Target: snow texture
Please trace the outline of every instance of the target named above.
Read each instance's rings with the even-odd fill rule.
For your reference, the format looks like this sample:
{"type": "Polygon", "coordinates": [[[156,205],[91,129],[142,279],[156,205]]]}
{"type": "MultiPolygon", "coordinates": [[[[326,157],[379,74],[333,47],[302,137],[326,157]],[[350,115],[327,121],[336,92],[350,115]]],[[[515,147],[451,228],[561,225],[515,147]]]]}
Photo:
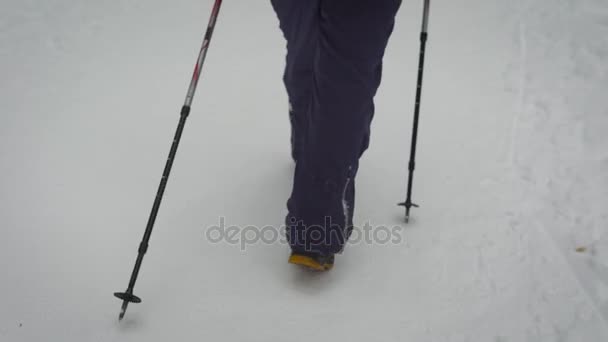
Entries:
{"type": "Polygon", "coordinates": [[[218,223],[220,215],[231,225],[282,225],[293,167],[289,158],[287,100],[281,81],[285,45],[269,1],[231,0],[224,3],[189,120],[135,292],[144,303],[130,306],[124,322],[117,321],[120,304],[111,293],[125,290],[213,1],[161,0],[68,1],[1,0],[0,23],[0,341],[495,341],[608,341],[608,3],[604,0],[435,0],[432,5],[414,200],[420,204],[410,225],[403,224],[403,211],[394,204],[403,200],[414,97],[422,1],[404,1],[385,61],[384,81],[378,95],[371,147],[360,163],[355,224],[400,225],[404,242],[394,245],[365,244],[349,245],[331,273],[321,275],[302,272],[286,264],[287,248],[284,244],[255,244],[244,250],[224,243],[212,244],[205,237],[206,228],[218,223]]]}

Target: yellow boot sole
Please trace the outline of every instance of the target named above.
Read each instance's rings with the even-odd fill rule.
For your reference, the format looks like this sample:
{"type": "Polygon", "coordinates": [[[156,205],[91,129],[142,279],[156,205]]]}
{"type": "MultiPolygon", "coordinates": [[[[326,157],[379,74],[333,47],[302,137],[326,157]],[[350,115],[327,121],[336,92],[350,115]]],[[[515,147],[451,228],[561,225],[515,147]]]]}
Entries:
{"type": "Polygon", "coordinates": [[[333,268],[333,264],[325,263],[327,264],[321,264],[316,261],[312,258],[307,256],[299,255],[291,255],[288,262],[292,264],[302,266],[315,271],[327,271],[333,268]]]}

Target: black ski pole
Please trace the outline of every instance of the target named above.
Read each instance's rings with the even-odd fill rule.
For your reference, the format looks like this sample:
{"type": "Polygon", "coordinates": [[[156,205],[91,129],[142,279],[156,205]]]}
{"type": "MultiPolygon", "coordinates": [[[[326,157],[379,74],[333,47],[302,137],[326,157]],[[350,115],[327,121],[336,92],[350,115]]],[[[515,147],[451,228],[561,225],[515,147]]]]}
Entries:
{"type": "Polygon", "coordinates": [[[406,210],[405,217],[406,224],[409,220],[411,207],[418,207],[418,205],[412,202],[412,189],[415,166],[415,162],[417,141],[422,88],[425,56],[426,44],[428,37],[428,22],[430,7],[430,0],[424,0],[424,4],[422,28],[420,39],[421,44],[420,47],[419,63],[416,95],[413,128],[411,145],[410,158],[408,165],[409,175],[407,189],[407,197],[405,202],[399,204],[400,206],[404,206],[406,210]]]}
{"type": "Polygon", "coordinates": [[[215,0],[215,2],[201,49],[197,61],[185,101],[180,114],[180,119],[164,170],[153,206],[148,221],[144,235],[138,249],[138,254],[134,268],[126,292],[114,292],[114,296],[124,301],[123,302],[119,316],[119,320],[123,319],[129,303],[140,303],[141,299],[133,294],[133,290],[137,279],[144,256],[147,251],[154,224],[161,204],[163,196],[176,154],[186,121],[191,109],[191,106],[201,73],[208,49],[213,33],[222,2],[222,0],[215,0]]]}

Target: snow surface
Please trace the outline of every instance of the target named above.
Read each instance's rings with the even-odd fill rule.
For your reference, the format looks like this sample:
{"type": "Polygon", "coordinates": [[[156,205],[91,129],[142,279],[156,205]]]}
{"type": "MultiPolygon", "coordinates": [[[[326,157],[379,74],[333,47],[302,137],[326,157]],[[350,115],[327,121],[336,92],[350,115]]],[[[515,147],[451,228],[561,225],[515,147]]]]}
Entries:
{"type": "Polygon", "coordinates": [[[204,231],[224,216],[230,225],[282,225],[293,167],[288,156],[287,99],[281,83],[284,43],[269,1],[230,0],[225,2],[171,179],[135,292],[145,302],[131,306],[123,323],[117,321],[120,302],[111,296],[126,286],[213,1],[173,0],[67,1],[1,0],[0,21],[0,341],[608,341],[608,2],[604,0],[475,0],[433,1],[414,199],[422,205],[409,225],[402,224],[403,212],[394,204],[403,198],[413,104],[422,1],[404,1],[387,55],[383,84],[378,95],[371,150],[363,158],[358,179],[356,223],[400,225],[405,242],[397,245],[360,244],[348,247],[331,273],[320,275],[305,273],[286,264],[287,250],[284,244],[256,244],[242,252],[238,246],[208,243],[204,231]]]}

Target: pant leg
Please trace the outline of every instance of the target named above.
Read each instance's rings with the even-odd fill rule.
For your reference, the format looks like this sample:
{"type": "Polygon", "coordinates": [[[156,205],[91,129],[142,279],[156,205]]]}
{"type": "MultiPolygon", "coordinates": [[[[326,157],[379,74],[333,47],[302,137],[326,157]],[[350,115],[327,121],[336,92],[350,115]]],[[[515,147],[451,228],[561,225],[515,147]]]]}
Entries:
{"type": "Polygon", "coordinates": [[[394,25],[394,18],[402,0],[321,0],[319,15],[319,30],[317,53],[314,58],[312,99],[308,114],[309,118],[305,152],[297,164],[293,191],[288,203],[289,213],[288,239],[294,250],[308,250],[324,253],[336,253],[341,251],[352,230],[352,220],[354,208],[354,182],[358,168],[358,161],[368,144],[370,124],[374,113],[373,99],[381,80],[382,60],[386,46],[394,25]]]}
{"type": "Polygon", "coordinates": [[[312,96],[313,61],[317,50],[319,9],[320,0],[271,0],[274,9],[279,19],[281,29],[287,42],[287,50],[286,65],[283,79],[286,87],[290,103],[289,114],[291,129],[292,154],[295,160],[300,155],[303,148],[307,129],[307,115],[312,96]]]}

